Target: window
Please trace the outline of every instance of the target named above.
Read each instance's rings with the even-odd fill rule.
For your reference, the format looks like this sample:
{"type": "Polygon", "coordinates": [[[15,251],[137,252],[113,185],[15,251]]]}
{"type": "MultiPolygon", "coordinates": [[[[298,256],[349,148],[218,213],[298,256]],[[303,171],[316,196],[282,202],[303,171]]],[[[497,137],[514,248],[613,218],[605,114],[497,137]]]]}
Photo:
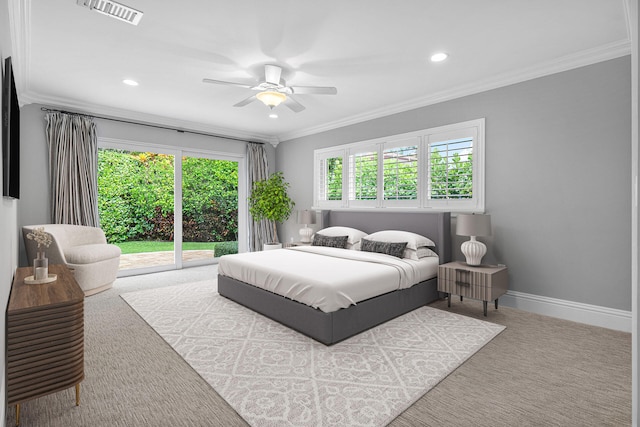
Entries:
{"type": "Polygon", "coordinates": [[[416,206],[419,198],[418,185],[419,176],[418,157],[420,137],[409,138],[384,144],[383,152],[383,196],[385,203],[389,205],[393,203],[405,206],[416,206]]]}
{"type": "Polygon", "coordinates": [[[473,141],[472,137],[463,139],[438,142],[429,145],[430,151],[430,169],[428,198],[437,200],[450,199],[470,199],[474,196],[472,187],[473,179],[472,161],[473,141]]]}
{"type": "Polygon", "coordinates": [[[350,151],[349,156],[348,171],[349,195],[348,199],[352,205],[358,205],[362,206],[373,205],[377,199],[378,183],[378,158],[377,147],[370,147],[362,151],[354,149],[350,151]]]}
{"type": "Polygon", "coordinates": [[[316,196],[315,200],[320,202],[324,207],[338,207],[342,204],[343,194],[343,164],[344,150],[336,150],[328,152],[316,153],[315,163],[317,180],[314,186],[316,196]]]}
{"type": "Polygon", "coordinates": [[[325,149],[315,150],[315,208],[349,208],[360,207],[383,208],[389,207],[404,208],[417,208],[449,211],[484,212],[484,118],[466,122],[325,149]]]}

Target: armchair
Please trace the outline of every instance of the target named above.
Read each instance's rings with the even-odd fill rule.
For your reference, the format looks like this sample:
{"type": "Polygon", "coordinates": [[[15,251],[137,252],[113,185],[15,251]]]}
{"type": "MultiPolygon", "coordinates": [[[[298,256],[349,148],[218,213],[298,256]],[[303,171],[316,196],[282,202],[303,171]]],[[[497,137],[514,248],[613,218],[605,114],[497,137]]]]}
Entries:
{"type": "Polygon", "coordinates": [[[50,264],[64,264],[74,271],[75,278],[87,297],[88,296],[109,289],[115,281],[119,266],[121,251],[118,246],[107,243],[104,233],[100,228],[65,224],[23,225],[22,232],[28,260],[32,263],[37,251],[37,243],[32,240],[27,239],[26,235],[36,228],[41,227],[52,236],[52,243],[45,251],[50,264]]]}

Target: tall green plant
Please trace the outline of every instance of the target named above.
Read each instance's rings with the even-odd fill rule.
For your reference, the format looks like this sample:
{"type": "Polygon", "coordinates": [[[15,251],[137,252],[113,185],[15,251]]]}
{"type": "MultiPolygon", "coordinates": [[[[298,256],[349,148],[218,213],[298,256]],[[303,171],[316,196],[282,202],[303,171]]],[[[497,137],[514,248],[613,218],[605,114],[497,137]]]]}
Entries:
{"type": "Polygon", "coordinates": [[[249,210],[254,220],[258,221],[265,219],[273,221],[273,228],[275,239],[275,243],[278,243],[276,222],[282,222],[289,218],[296,203],[288,196],[287,191],[289,184],[285,180],[282,172],[273,173],[268,179],[254,182],[249,200],[249,210]]]}

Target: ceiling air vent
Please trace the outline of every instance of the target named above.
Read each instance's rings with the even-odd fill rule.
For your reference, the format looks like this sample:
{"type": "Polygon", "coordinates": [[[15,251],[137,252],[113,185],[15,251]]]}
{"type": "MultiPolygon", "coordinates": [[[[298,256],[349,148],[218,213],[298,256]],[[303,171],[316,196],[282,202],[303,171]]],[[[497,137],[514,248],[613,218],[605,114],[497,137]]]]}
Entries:
{"type": "Polygon", "coordinates": [[[100,0],[77,0],[77,4],[108,16],[114,18],[127,22],[134,25],[137,25],[143,16],[142,12],[114,1],[100,0]]]}

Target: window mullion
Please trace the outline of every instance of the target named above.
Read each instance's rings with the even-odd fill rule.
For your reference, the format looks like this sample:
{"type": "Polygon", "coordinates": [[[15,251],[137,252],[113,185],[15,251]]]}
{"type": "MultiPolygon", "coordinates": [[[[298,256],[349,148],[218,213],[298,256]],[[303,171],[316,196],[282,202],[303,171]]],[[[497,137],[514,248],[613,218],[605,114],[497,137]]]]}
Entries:
{"type": "Polygon", "coordinates": [[[377,147],[377,175],[376,198],[376,205],[379,207],[384,207],[384,181],[384,156],[383,152],[384,148],[384,143],[378,143],[376,149],[377,147]]]}

